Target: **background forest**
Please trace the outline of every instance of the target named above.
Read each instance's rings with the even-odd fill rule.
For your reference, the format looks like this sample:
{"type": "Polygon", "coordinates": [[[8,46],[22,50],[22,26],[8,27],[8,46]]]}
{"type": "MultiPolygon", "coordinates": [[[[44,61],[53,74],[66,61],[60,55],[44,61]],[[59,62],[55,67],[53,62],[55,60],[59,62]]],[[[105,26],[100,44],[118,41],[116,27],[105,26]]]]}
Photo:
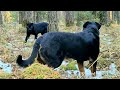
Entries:
{"type": "MultiPolygon", "coordinates": [[[[50,26],[49,27],[49,31],[67,32],[71,32],[73,33],[82,31],[83,26],[84,22],[89,21],[94,21],[102,23],[102,26],[100,30],[100,53],[98,59],[97,69],[98,73],[102,73],[101,74],[100,78],[104,79],[109,78],[120,78],[120,73],[119,75],[120,67],[120,16],[120,11],[0,11],[0,61],[4,63],[8,63],[12,66],[11,67],[12,68],[10,73],[6,72],[2,69],[6,68],[1,66],[3,65],[0,62],[0,78],[9,79],[46,79],[50,78],[55,79],[59,78],[62,79],[69,79],[67,78],[74,79],[78,79],[80,78],[79,74],[78,69],[76,66],[76,61],[72,59],[65,59],[65,61],[59,68],[54,70],[50,68],[45,65],[39,64],[36,59],[34,64],[27,68],[23,68],[19,67],[16,63],[16,59],[19,54],[23,55],[23,58],[28,58],[31,53],[33,45],[35,41],[33,36],[31,34],[31,36],[27,43],[23,43],[26,36],[26,23],[31,22],[35,23],[42,22],[48,22],[50,26]]],[[[86,68],[87,66],[87,62],[85,62],[84,64],[86,68]]],[[[10,66],[6,66],[6,67],[10,67],[10,66]]],[[[91,78],[93,77],[89,77],[87,78],[91,78]]],[[[38,35],[41,36],[41,34],[38,35]]]]}

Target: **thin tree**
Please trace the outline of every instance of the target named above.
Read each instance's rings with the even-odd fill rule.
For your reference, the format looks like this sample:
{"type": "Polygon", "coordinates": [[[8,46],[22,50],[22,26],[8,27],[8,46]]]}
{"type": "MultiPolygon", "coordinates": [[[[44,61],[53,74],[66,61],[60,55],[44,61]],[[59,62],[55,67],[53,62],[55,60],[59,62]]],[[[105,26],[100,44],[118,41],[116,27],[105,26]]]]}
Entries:
{"type": "Polygon", "coordinates": [[[2,25],[3,24],[2,13],[0,10],[0,25],[2,25]]]}
{"type": "Polygon", "coordinates": [[[32,11],[19,11],[19,24],[23,24],[21,25],[25,27],[27,23],[31,22],[35,22],[34,17],[34,12],[32,11]]]}
{"type": "Polygon", "coordinates": [[[58,24],[58,20],[57,11],[48,11],[48,20],[49,24],[48,31],[50,32],[55,31],[59,31],[58,24]]]}
{"type": "Polygon", "coordinates": [[[120,24],[120,11],[117,11],[116,14],[117,18],[116,16],[117,20],[117,24],[120,24]]]}
{"type": "Polygon", "coordinates": [[[80,13],[83,13],[80,11],[75,12],[77,13],[77,21],[76,26],[81,26],[83,23],[82,24],[83,18],[80,17],[80,13]]]}
{"type": "Polygon", "coordinates": [[[36,11],[36,22],[41,22],[43,19],[42,12],[44,11],[36,11]]]}
{"type": "Polygon", "coordinates": [[[19,24],[22,24],[24,15],[25,15],[25,11],[19,11],[19,24]]]}
{"type": "Polygon", "coordinates": [[[74,11],[65,11],[65,14],[66,18],[65,16],[66,20],[66,25],[67,27],[75,25],[74,24],[74,11]]]}
{"type": "Polygon", "coordinates": [[[100,11],[99,14],[100,23],[105,24],[107,24],[107,11],[100,11]]]}

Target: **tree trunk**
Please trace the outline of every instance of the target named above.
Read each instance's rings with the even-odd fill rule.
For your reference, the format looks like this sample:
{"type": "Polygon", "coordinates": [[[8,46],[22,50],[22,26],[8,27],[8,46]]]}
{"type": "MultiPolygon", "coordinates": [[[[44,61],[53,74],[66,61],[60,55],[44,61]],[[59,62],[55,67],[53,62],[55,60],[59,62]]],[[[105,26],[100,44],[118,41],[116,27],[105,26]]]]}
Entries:
{"type": "Polygon", "coordinates": [[[108,11],[110,12],[110,19],[112,22],[112,11],[108,11]]]}
{"type": "Polygon", "coordinates": [[[19,24],[22,24],[22,26],[26,27],[26,24],[30,22],[34,22],[35,21],[34,18],[34,12],[32,11],[20,11],[19,14],[19,24]]]}
{"type": "Polygon", "coordinates": [[[112,18],[113,22],[115,19],[114,15],[114,11],[112,11],[112,18]]]}
{"type": "Polygon", "coordinates": [[[74,24],[74,12],[72,11],[65,11],[66,15],[66,25],[67,27],[75,25],[74,24]]]}
{"type": "Polygon", "coordinates": [[[111,21],[111,16],[110,11],[107,11],[107,24],[110,25],[111,21]]]}
{"type": "Polygon", "coordinates": [[[105,24],[107,24],[107,11],[100,11],[99,13],[100,23],[105,24]]]}
{"type": "Polygon", "coordinates": [[[119,11],[112,11],[112,19],[115,23],[116,21],[118,25],[119,23],[119,11]]]}
{"type": "Polygon", "coordinates": [[[48,20],[48,18],[47,11],[37,11],[36,14],[37,14],[36,17],[36,21],[39,22],[43,22],[48,20]]]}
{"type": "Polygon", "coordinates": [[[0,10],[0,25],[2,25],[3,24],[2,13],[0,10]]]}
{"type": "Polygon", "coordinates": [[[116,16],[117,20],[117,24],[120,24],[120,12],[118,11],[116,12],[117,16],[116,14],[117,18],[116,16]]]}
{"type": "Polygon", "coordinates": [[[19,24],[22,24],[23,20],[23,18],[25,15],[25,11],[19,11],[19,24]]]}
{"type": "Polygon", "coordinates": [[[37,11],[33,11],[33,22],[36,23],[37,21],[37,17],[36,19],[37,15],[37,11]]]}
{"type": "Polygon", "coordinates": [[[59,31],[58,24],[58,22],[57,11],[48,11],[48,20],[49,24],[48,31],[50,32],[55,31],[59,31]]]}
{"type": "Polygon", "coordinates": [[[92,11],[92,13],[95,17],[96,19],[97,17],[97,11],[92,11]]]}
{"type": "Polygon", "coordinates": [[[41,22],[43,19],[42,12],[44,11],[36,11],[36,22],[41,22]]]}
{"type": "Polygon", "coordinates": [[[81,21],[83,21],[81,17],[80,18],[80,13],[82,12],[78,11],[77,14],[77,21],[76,26],[82,26],[83,24],[83,22],[81,21]]]}
{"type": "Polygon", "coordinates": [[[34,22],[34,18],[33,20],[34,15],[33,11],[26,11],[26,15],[25,19],[29,22],[34,22]]]}

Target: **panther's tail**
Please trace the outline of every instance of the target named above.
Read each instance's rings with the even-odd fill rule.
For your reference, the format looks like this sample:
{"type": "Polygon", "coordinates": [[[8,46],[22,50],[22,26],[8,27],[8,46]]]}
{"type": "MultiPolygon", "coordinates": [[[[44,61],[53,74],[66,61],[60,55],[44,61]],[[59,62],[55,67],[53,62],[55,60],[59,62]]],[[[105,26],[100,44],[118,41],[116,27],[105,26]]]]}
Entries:
{"type": "Polygon", "coordinates": [[[18,55],[16,62],[19,66],[24,67],[26,67],[32,64],[37,56],[40,46],[40,45],[42,38],[43,37],[39,37],[36,41],[33,47],[32,53],[31,54],[29,58],[25,60],[22,59],[22,55],[18,55]]]}

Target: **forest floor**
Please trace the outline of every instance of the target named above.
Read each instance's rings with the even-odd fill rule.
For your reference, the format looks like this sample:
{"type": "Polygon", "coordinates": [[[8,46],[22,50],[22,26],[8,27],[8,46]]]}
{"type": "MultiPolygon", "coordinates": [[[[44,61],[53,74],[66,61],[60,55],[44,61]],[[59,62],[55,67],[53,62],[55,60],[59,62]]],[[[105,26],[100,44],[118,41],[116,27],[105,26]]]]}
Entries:
{"type": "MultiPolygon", "coordinates": [[[[26,35],[26,29],[17,24],[5,24],[5,25],[0,27],[1,36],[0,37],[0,61],[1,61],[5,63],[10,63],[12,66],[12,75],[5,73],[2,69],[1,67],[0,72],[0,78],[8,79],[9,78],[17,79],[21,78],[21,73],[24,73],[21,71],[25,69],[20,67],[16,64],[16,59],[19,54],[21,54],[22,55],[24,59],[29,57],[31,53],[34,42],[35,42],[34,37],[35,36],[31,35],[27,43],[24,43],[24,42],[26,35]]],[[[98,58],[97,71],[108,71],[112,68],[110,66],[113,62],[115,65],[116,72],[119,72],[120,70],[120,26],[118,25],[111,25],[110,27],[102,26],[100,30],[100,53],[98,58]]],[[[76,65],[76,61],[72,59],[65,59],[65,60],[60,67],[54,70],[59,72],[61,76],[61,78],[67,79],[68,78],[75,79],[79,79],[80,77],[77,66],[76,65]]],[[[72,33],[78,32],[82,30],[82,27],[73,26],[69,27],[66,27],[62,24],[60,24],[60,32],[74,32],[72,33]]],[[[105,79],[115,79],[120,78],[120,75],[118,74],[112,74],[108,72],[103,74],[102,73],[102,78],[105,79]]],[[[85,66],[87,67],[87,62],[85,62],[85,66]]],[[[34,62],[38,63],[37,60],[34,62]]],[[[31,79],[33,78],[32,76],[31,79]]],[[[90,76],[89,78],[91,78],[90,76]]],[[[40,34],[39,35],[40,37],[40,34]]]]}

